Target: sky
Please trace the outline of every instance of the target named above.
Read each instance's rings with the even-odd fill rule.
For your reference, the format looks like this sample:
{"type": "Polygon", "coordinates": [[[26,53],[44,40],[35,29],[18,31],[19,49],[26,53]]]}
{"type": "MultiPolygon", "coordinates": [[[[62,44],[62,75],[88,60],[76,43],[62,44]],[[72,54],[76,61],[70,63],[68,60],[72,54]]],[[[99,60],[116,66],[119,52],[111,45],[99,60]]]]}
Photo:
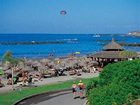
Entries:
{"type": "Polygon", "coordinates": [[[140,0],[0,0],[0,33],[40,33],[61,34],[79,34],[100,33],[104,34],[113,33],[127,33],[133,31],[140,31],[140,0]],[[64,10],[68,13],[64,15],[59,14],[63,10],[64,10]]]}

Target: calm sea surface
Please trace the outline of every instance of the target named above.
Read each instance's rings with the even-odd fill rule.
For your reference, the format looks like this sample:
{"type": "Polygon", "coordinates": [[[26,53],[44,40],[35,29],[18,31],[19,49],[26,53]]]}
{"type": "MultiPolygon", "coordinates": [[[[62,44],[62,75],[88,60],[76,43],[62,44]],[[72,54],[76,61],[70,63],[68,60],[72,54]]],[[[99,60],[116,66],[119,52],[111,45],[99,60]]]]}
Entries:
{"type": "MultiPolygon", "coordinates": [[[[112,38],[116,38],[114,39],[119,43],[125,42],[126,43],[140,43],[140,37],[129,36],[121,34],[114,35],[106,34],[102,35],[88,34],[49,34],[0,34],[0,43],[3,42],[56,42],[58,41],[63,42],[65,43],[45,44],[31,44],[27,45],[23,44],[13,45],[6,45],[0,44],[0,57],[8,50],[12,51],[14,56],[17,57],[32,57],[36,58],[41,57],[46,57],[51,53],[55,55],[56,56],[64,56],[68,55],[72,53],[79,52],[83,55],[91,53],[94,53],[101,50],[104,45],[104,44],[109,43],[112,38]]],[[[122,47],[125,48],[126,50],[139,51],[140,51],[140,47],[122,47]]]]}

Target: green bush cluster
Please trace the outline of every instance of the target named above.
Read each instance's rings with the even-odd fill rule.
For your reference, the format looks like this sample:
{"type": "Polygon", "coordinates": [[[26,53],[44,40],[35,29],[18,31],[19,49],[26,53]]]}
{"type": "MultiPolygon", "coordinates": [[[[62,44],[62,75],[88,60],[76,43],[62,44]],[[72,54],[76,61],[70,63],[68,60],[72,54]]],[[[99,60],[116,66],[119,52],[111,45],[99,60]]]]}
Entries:
{"type": "Polygon", "coordinates": [[[134,60],[132,61],[125,61],[117,63],[107,65],[100,74],[98,79],[94,79],[89,82],[86,89],[87,90],[87,94],[90,105],[121,105],[125,104],[127,105],[131,104],[134,99],[140,98],[140,60],[134,60]]]}

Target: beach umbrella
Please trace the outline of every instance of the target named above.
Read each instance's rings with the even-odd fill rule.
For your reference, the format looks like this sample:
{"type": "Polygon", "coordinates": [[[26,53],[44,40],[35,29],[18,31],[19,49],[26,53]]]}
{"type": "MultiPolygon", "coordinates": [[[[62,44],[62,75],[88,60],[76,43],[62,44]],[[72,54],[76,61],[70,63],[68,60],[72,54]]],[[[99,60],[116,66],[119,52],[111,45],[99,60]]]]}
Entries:
{"type": "Polygon", "coordinates": [[[54,60],[55,64],[60,64],[61,63],[60,58],[55,58],[54,60]]]}
{"type": "Polygon", "coordinates": [[[19,65],[18,63],[19,67],[24,68],[25,66],[24,62],[19,62],[19,65]]]}
{"type": "Polygon", "coordinates": [[[49,68],[45,66],[41,66],[38,68],[40,72],[41,71],[48,69],[49,68]]]}
{"type": "Polygon", "coordinates": [[[67,63],[67,61],[66,60],[62,60],[61,63],[62,66],[65,67],[67,63]]]}
{"type": "Polygon", "coordinates": [[[4,65],[3,64],[3,62],[0,62],[0,66],[4,65]]]}
{"type": "Polygon", "coordinates": [[[80,52],[75,52],[75,54],[80,54],[80,52]]]}
{"type": "Polygon", "coordinates": [[[40,62],[45,63],[47,63],[51,61],[48,59],[43,59],[41,60],[40,61],[40,62]]]}
{"type": "Polygon", "coordinates": [[[85,63],[81,61],[82,62],[78,62],[79,67],[80,66],[84,66],[85,64],[85,63]]]}
{"type": "Polygon", "coordinates": [[[25,67],[24,67],[23,71],[28,71],[29,72],[34,71],[31,67],[27,66],[25,67]]]}
{"type": "Polygon", "coordinates": [[[26,65],[30,66],[34,63],[33,62],[32,60],[28,60],[26,63],[26,65]]]}
{"type": "Polygon", "coordinates": [[[5,74],[12,74],[12,70],[10,69],[9,69],[5,71],[5,74]]]}
{"type": "Polygon", "coordinates": [[[56,64],[53,62],[49,62],[48,65],[50,66],[54,66],[56,64]]]}
{"type": "Polygon", "coordinates": [[[3,71],[9,70],[11,68],[8,66],[4,66],[3,69],[3,71]]]}
{"type": "Polygon", "coordinates": [[[34,61],[32,64],[33,67],[37,67],[41,66],[41,63],[38,61],[34,61]]]}
{"type": "Polygon", "coordinates": [[[51,61],[48,59],[44,59],[40,60],[41,65],[44,66],[49,65],[47,64],[51,61]]]}
{"type": "Polygon", "coordinates": [[[38,75],[40,73],[37,71],[33,71],[29,72],[29,75],[38,75]]]}
{"type": "Polygon", "coordinates": [[[96,61],[92,61],[89,63],[95,66],[97,66],[99,63],[96,61]]]}
{"type": "Polygon", "coordinates": [[[62,68],[61,65],[54,65],[56,66],[53,68],[58,69],[62,68]]]}
{"type": "Polygon", "coordinates": [[[53,60],[60,60],[60,58],[56,58],[53,60]]]}

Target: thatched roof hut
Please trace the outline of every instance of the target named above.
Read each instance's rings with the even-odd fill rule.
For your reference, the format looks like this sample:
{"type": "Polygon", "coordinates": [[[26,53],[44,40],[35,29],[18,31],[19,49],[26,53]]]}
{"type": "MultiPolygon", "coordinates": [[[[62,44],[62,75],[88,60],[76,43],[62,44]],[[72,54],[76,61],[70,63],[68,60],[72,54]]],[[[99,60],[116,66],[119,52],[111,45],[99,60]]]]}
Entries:
{"type": "Polygon", "coordinates": [[[112,41],[108,44],[104,46],[101,52],[98,52],[89,56],[90,57],[101,63],[103,64],[101,65],[105,65],[103,63],[107,64],[108,63],[119,61],[131,59],[134,59],[138,57],[138,54],[136,52],[128,51],[124,50],[119,44],[114,41],[114,39],[112,39],[112,41]]]}
{"type": "Polygon", "coordinates": [[[113,40],[115,39],[112,39],[111,43],[108,44],[103,47],[103,50],[106,51],[123,51],[124,49],[120,46],[122,45],[120,45],[113,40]]]}

